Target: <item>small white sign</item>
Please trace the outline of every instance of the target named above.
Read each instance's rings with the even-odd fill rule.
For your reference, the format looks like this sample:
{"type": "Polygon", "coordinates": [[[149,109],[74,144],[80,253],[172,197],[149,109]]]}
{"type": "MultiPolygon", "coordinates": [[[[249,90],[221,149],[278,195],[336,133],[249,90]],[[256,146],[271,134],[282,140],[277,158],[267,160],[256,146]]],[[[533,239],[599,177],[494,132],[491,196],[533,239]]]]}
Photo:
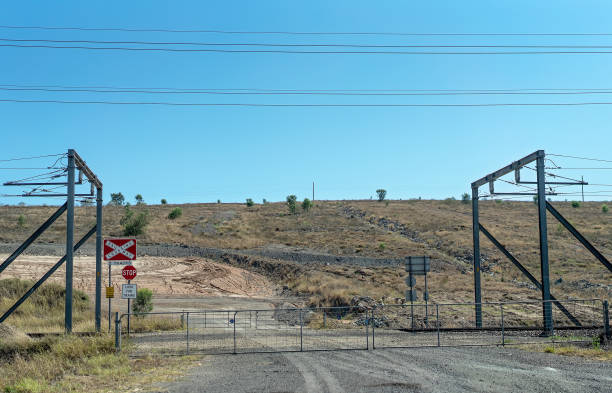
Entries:
{"type": "Polygon", "coordinates": [[[137,289],[137,284],[123,284],[122,287],[122,299],[136,299],[137,289]]]}
{"type": "Polygon", "coordinates": [[[132,265],[132,261],[108,261],[109,265],[114,266],[121,266],[132,265]]]}

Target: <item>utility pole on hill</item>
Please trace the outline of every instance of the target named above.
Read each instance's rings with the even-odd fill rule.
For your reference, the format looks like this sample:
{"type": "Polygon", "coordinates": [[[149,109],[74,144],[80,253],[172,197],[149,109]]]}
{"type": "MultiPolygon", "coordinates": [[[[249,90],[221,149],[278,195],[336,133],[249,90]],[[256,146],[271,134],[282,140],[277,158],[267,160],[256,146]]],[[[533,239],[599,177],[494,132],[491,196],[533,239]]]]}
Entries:
{"type": "Polygon", "coordinates": [[[314,182],[313,180],[312,189],[312,199],[314,202],[315,198],[315,187],[314,182]]]}

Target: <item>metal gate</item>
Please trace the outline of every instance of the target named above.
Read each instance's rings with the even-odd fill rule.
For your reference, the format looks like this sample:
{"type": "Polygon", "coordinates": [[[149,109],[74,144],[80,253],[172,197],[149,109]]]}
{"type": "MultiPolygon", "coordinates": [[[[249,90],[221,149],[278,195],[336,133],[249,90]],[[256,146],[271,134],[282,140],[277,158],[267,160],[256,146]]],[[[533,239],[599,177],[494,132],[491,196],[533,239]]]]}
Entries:
{"type": "Polygon", "coordinates": [[[547,334],[541,316],[542,302],[481,303],[483,327],[475,328],[474,303],[465,303],[384,305],[370,309],[351,307],[307,308],[288,308],[268,310],[210,310],[116,315],[116,341],[117,351],[127,346],[131,355],[137,356],[155,353],[180,355],[198,353],[207,354],[311,351],[422,347],[461,346],[486,346],[565,342],[589,342],[603,330],[610,336],[608,302],[596,299],[560,301],[581,322],[579,327],[562,312],[553,313],[554,335],[547,334]]]}

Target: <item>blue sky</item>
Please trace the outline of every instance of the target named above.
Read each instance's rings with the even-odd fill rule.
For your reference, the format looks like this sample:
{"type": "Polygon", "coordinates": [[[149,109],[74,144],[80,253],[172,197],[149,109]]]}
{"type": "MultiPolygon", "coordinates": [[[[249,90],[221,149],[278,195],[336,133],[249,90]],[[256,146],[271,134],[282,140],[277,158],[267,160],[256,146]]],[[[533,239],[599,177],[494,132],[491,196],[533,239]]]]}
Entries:
{"type": "MultiPolygon", "coordinates": [[[[105,184],[105,198],[118,190],[130,199],[140,192],[147,202],[156,203],[163,197],[171,203],[213,202],[217,201],[282,200],[289,194],[310,198],[312,182],[316,182],[316,199],[370,198],[378,187],[388,189],[388,198],[445,198],[467,192],[471,181],[535,150],[610,159],[610,106],[455,108],[279,108],[120,106],[0,102],[1,134],[0,159],[56,153],[75,147],[105,184]]],[[[97,51],[0,47],[0,84],[194,88],[331,89],[439,89],[612,88],[610,74],[612,55],[508,55],[498,56],[215,53],[185,53],[97,51]]],[[[606,1],[461,1],[351,1],[224,1],[215,2],[195,1],[15,2],[3,5],[0,25],[159,28],[204,30],[462,33],[609,33],[612,4],[606,1]]],[[[0,38],[28,39],[302,43],[406,44],[557,44],[612,45],[612,37],[439,37],[233,35],[24,30],[0,29],[0,38]]],[[[301,103],[465,103],[612,101],[609,95],[585,96],[333,97],[264,97],[258,96],[216,97],[156,97],[133,95],[0,91],[0,99],[48,99],[134,101],[301,103]]],[[[564,171],[565,176],[581,176],[594,183],[610,183],[611,171],[564,171]]],[[[0,181],[22,178],[37,172],[0,170],[0,181]]],[[[563,166],[591,167],[593,163],[558,159],[563,166]]],[[[0,203],[15,203],[19,200],[0,197],[0,203]]],[[[2,186],[2,194],[18,191],[2,186]]]]}

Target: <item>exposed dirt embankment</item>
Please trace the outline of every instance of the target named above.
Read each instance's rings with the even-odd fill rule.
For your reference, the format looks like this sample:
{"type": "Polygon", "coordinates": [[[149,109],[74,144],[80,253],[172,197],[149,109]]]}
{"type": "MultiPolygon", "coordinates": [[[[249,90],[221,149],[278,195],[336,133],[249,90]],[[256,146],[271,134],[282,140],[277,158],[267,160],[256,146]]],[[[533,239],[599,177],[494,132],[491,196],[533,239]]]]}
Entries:
{"type": "MultiPolygon", "coordinates": [[[[134,282],[140,286],[152,289],[156,295],[225,296],[267,297],[272,296],[276,293],[276,287],[265,277],[260,274],[248,271],[241,268],[217,263],[201,258],[178,258],[150,257],[139,257],[134,264],[138,271],[138,275],[134,282]]],[[[57,261],[57,257],[24,255],[7,268],[3,273],[3,278],[19,277],[17,278],[37,280],[57,261]]],[[[93,294],[95,288],[95,258],[90,256],[77,256],[75,260],[74,273],[74,284],[76,288],[93,294]]],[[[127,282],[121,275],[121,266],[114,266],[112,270],[112,280],[117,292],[120,293],[120,285],[127,282]]],[[[50,282],[64,283],[64,266],[49,279],[50,282]]],[[[107,265],[103,269],[104,285],[107,285],[107,265]]],[[[5,259],[7,255],[1,254],[0,259],[5,259]]]]}

